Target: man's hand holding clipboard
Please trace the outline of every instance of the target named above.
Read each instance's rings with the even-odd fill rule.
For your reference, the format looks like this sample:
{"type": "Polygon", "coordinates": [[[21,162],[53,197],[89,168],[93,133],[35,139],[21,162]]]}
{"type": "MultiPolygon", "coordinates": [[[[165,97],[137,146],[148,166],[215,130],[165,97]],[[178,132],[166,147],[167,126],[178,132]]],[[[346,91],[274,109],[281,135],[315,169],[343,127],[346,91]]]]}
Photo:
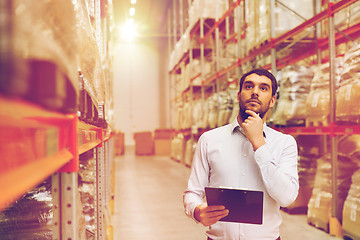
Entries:
{"type": "Polygon", "coordinates": [[[225,188],[219,188],[205,187],[205,191],[207,200],[208,207],[214,207],[228,210],[228,214],[220,218],[219,221],[232,222],[244,223],[257,224],[262,224],[263,220],[263,192],[261,191],[246,190],[225,188]]]}

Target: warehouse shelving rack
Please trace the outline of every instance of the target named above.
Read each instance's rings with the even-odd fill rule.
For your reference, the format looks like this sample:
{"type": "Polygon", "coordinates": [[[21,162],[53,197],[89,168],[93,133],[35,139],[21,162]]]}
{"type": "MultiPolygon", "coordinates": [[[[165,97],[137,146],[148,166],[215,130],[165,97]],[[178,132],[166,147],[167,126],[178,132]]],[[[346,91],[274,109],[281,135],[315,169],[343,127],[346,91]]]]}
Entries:
{"type": "MultiPolygon", "coordinates": [[[[324,10],[320,11],[321,1],[314,0],[315,11],[314,16],[309,19],[304,19],[303,23],[277,37],[275,36],[274,25],[274,8],[276,2],[283,4],[281,1],[274,0],[270,0],[270,37],[269,41],[261,43],[254,49],[248,49],[240,43],[239,39],[244,39],[246,34],[246,23],[243,22],[244,13],[241,12],[241,7],[244,2],[243,0],[237,0],[235,1],[226,1],[226,12],[224,13],[209,26],[205,24],[206,19],[200,17],[199,21],[195,25],[192,29],[199,29],[201,55],[200,57],[202,73],[204,72],[204,42],[209,38],[215,38],[215,45],[212,52],[216,52],[216,70],[209,76],[205,76],[200,73],[201,83],[202,100],[204,101],[205,96],[204,92],[211,86],[215,86],[217,93],[220,89],[220,82],[225,78],[230,78],[239,79],[241,73],[237,70],[244,64],[252,63],[265,54],[271,55],[271,62],[257,66],[272,70],[274,74],[281,68],[312,56],[316,56],[314,64],[320,64],[328,61],[330,64],[330,116],[330,121],[329,126],[283,127],[275,127],[278,131],[294,135],[315,135],[330,136],[331,141],[332,171],[332,188],[333,192],[332,205],[332,217],[330,220],[330,234],[339,235],[339,227],[337,205],[337,190],[336,186],[337,172],[337,136],[356,134],[360,134],[360,130],[359,125],[341,125],[336,122],[335,115],[335,67],[334,63],[336,55],[335,47],[339,44],[351,41],[360,37],[360,23],[341,30],[336,29],[334,22],[334,15],[343,9],[352,5],[359,0],[342,0],[335,3],[330,1],[324,10]],[[221,42],[220,34],[226,43],[233,42],[237,42],[236,55],[236,59],[227,66],[220,68],[219,51],[221,42]],[[328,21],[328,36],[321,38],[319,31],[319,26],[323,21],[328,21]],[[314,26],[314,37],[310,39],[306,38],[305,30],[314,26]],[[276,54],[284,49],[291,49],[290,53],[278,58],[276,54]],[[329,50],[329,56],[325,58],[321,56],[321,52],[329,50]],[[234,24],[230,23],[233,18],[234,24]]],[[[177,64],[169,72],[171,82],[173,82],[173,76],[178,68],[178,65],[184,62],[184,58],[181,58],[177,64]]],[[[194,89],[191,85],[182,94],[189,92],[192,93],[194,89]]],[[[179,131],[189,135],[189,130],[184,129],[179,131]]],[[[200,128],[198,134],[201,134],[204,130],[200,128]]],[[[173,26],[177,26],[175,20],[173,26]]]]}
{"type": "MultiPolygon", "coordinates": [[[[85,153],[89,153],[96,164],[94,177],[95,193],[95,226],[94,239],[112,239],[112,225],[107,221],[113,210],[113,163],[114,151],[113,132],[107,118],[105,110],[110,106],[108,102],[100,102],[87,92],[83,86],[84,80],[80,71],[79,74],[79,95],[71,99],[72,105],[80,108],[60,109],[52,108],[16,93],[2,89],[0,93],[0,150],[1,154],[0,163],[0,180],[2,184],[0,191],[0,211],[4,211],[22,197],[45,180],[51,179],[51,190],[53,218],[51,227],[53,239],[78,239],[79,233],[79,211],[77,207],[80,202],[78,188],[79,156],[85,153]]],[[[109,47],[110,35],[110,18],[113,2],[105,0],[85,0],[89,8],[89,17],[94,20],[96,41],[99,49],[98,53],[105,70],[107,84],[112,81],[109,47]]],[[[8,80],[2,79],[2,87],[7,86],[3,84],[18,80],[5,69],[0,68],[1,77],[8,77],[8,80]]],[[[5,62],[12,59],[12,53],[0,51],[1,63],[6,63],[9,68],[14,62],[5,62]]],[[[5,1],[0,6],[0,12],[12,12],[13,4],[9,1],[5,1]]],[[[0,33],[4,31],[12,24],[13,18],[7,17],[8,22],[0,23],[0,33]]],[[[56,78],[59,67],[55,66],[52,70],[57,73],[47,75],[49,82],[56,81],[50,77],[56,78]]],[[[29,60],[18,59],[21,64],[29,60]]]]}

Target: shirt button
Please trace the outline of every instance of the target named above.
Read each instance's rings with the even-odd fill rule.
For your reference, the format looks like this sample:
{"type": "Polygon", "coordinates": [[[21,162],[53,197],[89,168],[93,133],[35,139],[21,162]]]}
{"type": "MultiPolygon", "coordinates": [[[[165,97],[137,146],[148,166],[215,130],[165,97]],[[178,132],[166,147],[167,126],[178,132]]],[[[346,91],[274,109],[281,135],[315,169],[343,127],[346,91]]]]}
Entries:
{"type": "Polygon", "coordinates": [[[242,155],[245,157],[247,157],[247,155],[245,154],[242,155]]]}
{"type": "Polygon", "coordinates": [[[242,172],[242,175],[245,176],[245,172],[242,172]]]}

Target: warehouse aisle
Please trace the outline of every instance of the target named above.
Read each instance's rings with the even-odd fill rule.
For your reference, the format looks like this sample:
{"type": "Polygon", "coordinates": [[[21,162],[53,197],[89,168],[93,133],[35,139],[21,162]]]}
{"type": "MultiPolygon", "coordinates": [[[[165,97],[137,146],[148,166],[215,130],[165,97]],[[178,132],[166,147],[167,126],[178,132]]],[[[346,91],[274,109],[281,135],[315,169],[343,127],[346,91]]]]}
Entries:
{"type": "MultiPolygon", "coordinates": [[[[114,240],[200,240],[205,239],[205,228],[195,222],[191,219],[185,216],[182,203],[182,194],[186,186],[190,169],[168,157],[148,156],[135,156],[133,149],[126,149],[125,155],[116,158],[115,211],[112,221],[114,228],[114,240]]],[[[284,221],[281,230],[282,240],[316,240],[339,239],[331,236],[307,224],[305,215],[290,215],[283,212],[283,217],[284,221]]]]}

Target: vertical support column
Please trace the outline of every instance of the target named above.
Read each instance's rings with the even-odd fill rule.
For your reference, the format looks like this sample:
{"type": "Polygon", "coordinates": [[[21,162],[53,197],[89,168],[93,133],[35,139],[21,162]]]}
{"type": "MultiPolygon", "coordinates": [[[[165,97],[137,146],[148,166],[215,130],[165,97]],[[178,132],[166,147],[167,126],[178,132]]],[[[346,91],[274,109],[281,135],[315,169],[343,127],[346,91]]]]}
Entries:
{"type": "Polygon", "coordinates": [[[95,22],[95,33],[96,41],[99,47],[99,50],[102,54],[101,50],[102,48],[101,33],[101,5],[100,0],[94,0],[95,4],[94,8],[95,22]]]}
{"type": "MultiPolygon", "coordinates": [[[[319,42],[318,42],[321,37],[321,22],[320,22],[315,25],[315,34],[316,40],[317,58],[317,64],[320,65],[321,65],[322,61],[321,58],[322,58],[321,54],[321,50],[318,45],[319,45],[319,42]]],[[[314,15],[318,14],[321,10],[321,0],[314,0],[314,15]]]]}
{"type": "Polygon", "coordinates": [[[178,0],[173,0],[173,37],[174,45],[173,43],[174,48],[176,46],[177,38],[177,21],[176,6],[176,1],[178,0]]]}
{"type": "MultiPolygon", "coordinates": [[[[219,6],[220,5],[216,4],[216,17],[215,21],[217,25],[215,30],[215,34],[216,52],[216,75],[217,73],[216,82],[216,92],[219,93],[220,91],[220,81],[219,74],[221,63],[221,51],[222,45],[220,37],[219,28],[219,6]]],[[[218,93],[217,98],[217,107],[220,108],[220,96],[218,93]]]]}
{"type": "Polygon", "coordinates": [[[105,205],[104,202],[105,198],[104,193],[104,178],[105,180],[104,171],[104,159],[105,161],[104,145],[102,144],[103,145],[97,147],[96,150],[96,192],[95,196],[96,210],[96,222],[97,230],[96,232],[97,240],[101,240],[105,239],[104,232],[104,209],[105,205]]]}
{"type": "Polygon", "coordinates": [[[70,173],[60,173],[61,183],[61,225],[62,239],[73,240],[78,238],[77,204],[77,199],[78,177],[78,172],[72,172],[70,173]]]}
{"type": "MultiPolygon", "coordinates": [[[[241,13],[241,7],[243,3],[242,1],[235,9],[234,12],[235,10],[234,27],[236,28],[234,28],[237,33],[237,38],[236,36],[237,41],[236,46],[236,60],[237,58],[239,63],[240,60],[239,59],[242,57],[241,50],[245,50],[241,48],[241,44],[242,40],[241,38],[242,32],[242,26],[243,24],[241,20],[242,20],[241,13]]],[[[236,69],[236,78],[240,78],[240,64],[236,69]]]]}
{"type": "Polygon", "coordinates": [[[184,23],[183,18],[184,20],[183,7],[183,0],[179,0],[179,9],[181,10],[179,10],[180,30],[180,35],[181,37],[184,33],[184,23]]]}
{"type": "MultiPolygon", "coordinates": [[[[332,131],[335,125],[336,115],[336,93],[335,60],[336,56],[335,39],[335,33],[334,14],[332,10],[333,4],[334,4],[332,0],[330,0],[328,7],[329,37],[329,57],[330,91],[330,122],[332,131]]],[[[332,169],[332,212],[330,220],[330,235],[340,236],[342,235],[341,230],[341,226],[339,221],[341,212],[338,205],[338,200],[337,177],[338,161],[337,157],[338,153],[337,146],[337,138],[335,134],[331,134],[331,147],[332,169]]]]}
{"type": "MultiPolygon", "coordinates": [[[[202,112],[204,115],[206,110],[207,112],[207,109],[205,109],[205,87],[203,83],[205,80],[205,60],[204,53],[205,55],[204,46],[204,19],[202,18],[200,18],[200,57],[201,75],[201,79],[202,85],[201,89],[202,105],[202,112]]],[[[212,37],[211,35],[208,37],[212,37]]]]}
{"type": "MultiPolygon", "coordinates": [[[[169,96],[168,94],[169,107],[168,116],[169,126],[172,127],[173,122],[172,117],[173,113],[172,100],[174,98],[172,94],[172,74],[170,71],[168,75],[169,89],[169,96]]],[[[172,47],[171,42],[171,13],[170,9],[168,9],[167,14],[167,28],[168,52],[168,62],[170,62],[171,56],[171,51],[172,47]]],[[[172,69],[168,69],[169,71],[172,69]]]]}
{"type": "Polygon", "coordinates": [[[77,172],[72,172],[68,173],[57,173],[53,174],[52,179],[52,185],[53,207],[54,220],[53,227],[53,239],[56,240],[66,239],[67,240],[74,240],[78,238],[78,217],[79,217],[77,205],[77,200],[78,176],[77,172]]]}
{"type": "Polygon", "coordinates": [[[274,44],[274,39],[276,38],[275,29],[275,0],[270,0],[270,26],[271,40],[270,38],[271,46],[271,67],[272,73],[275,77],[277,75],[276,58],[276,50],[274,44]]]}
{"type": "Polygon", "coordinates": [[[52,212],[53,210],[53,218],[52,231],[53,237],[52,235],[53,240],[61,240],[61,217],[60,210],[61,212],[60,205],[61,201],[60,200],[60,192],[61,188],[60,183],[60,173],[54,173],[52,176],[52,181],[51,179],[52,184],[52,188],[51,191],[53,200],[52,212]]]}

